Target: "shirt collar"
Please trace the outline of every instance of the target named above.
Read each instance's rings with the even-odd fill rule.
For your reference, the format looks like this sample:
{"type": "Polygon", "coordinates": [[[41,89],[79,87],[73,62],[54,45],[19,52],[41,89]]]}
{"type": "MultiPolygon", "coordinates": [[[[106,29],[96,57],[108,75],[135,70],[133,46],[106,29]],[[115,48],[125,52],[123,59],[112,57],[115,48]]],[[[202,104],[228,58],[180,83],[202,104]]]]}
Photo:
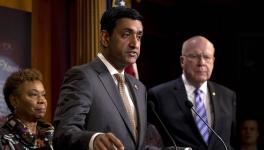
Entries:
{"type": "MultiPolygon", "coordinates": [[[[185,85],[185,87],[187,91],[192,91],[193,93],[196,89],[196,87],[195,87],[189,83],[187,79],[184,74],[182,74],[182,78],[185,85]]],[[[201,93],[206,93],[207,91],[207,81],[205,81],[200,87],[199,89],[203,92],[201,93]]]]}
{"type": "MultiPolygon", "coordinates": [[[[98,53],[97,55],[99,58],[105,65],[112,76],[115,74],[119,73],[114,67],[115,66],[111,65],[109,61],[104,57],[102,53],[98,53]]],[[[124,69],[121,73],[123,76],[124,74],[124,69]]]]}

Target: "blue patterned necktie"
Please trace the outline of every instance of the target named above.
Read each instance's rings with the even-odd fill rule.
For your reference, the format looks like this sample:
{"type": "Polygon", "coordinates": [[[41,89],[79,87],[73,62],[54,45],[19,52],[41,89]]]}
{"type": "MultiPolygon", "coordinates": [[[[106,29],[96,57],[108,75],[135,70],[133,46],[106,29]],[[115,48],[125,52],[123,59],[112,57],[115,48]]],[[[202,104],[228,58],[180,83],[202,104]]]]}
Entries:
{"type": "MultiPolygon", "coordinates": [[[[202,91],[199,89],[197,89],[194,91],[195,95],[195,109],[199,115],[203,118],[204,121],[208,124],[207,116],[206,114],[206,110],[203,102],[201,96],[202,91]]],[[[207,125],[202,121],[200,117],[196,115],[195,118],[196,123],[199,130],[206,144],[207,143],[208,145],[209,131],[207,125]]]]}

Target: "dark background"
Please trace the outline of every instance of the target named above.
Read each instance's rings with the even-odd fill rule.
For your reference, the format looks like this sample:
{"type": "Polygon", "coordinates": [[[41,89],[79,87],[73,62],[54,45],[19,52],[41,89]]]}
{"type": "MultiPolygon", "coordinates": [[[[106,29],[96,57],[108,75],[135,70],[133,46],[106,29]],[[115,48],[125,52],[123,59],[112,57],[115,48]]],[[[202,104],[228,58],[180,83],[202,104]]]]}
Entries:
{"type": "Polygon", "coordinates": [[[134,6],[144,17],[144,35],[142,41],[141,55],[137,63],[139,72],[140,80],[149,88],[161,83],[171,80],[181,75],[181,69],[179,59],[183,41],[194,35],[202,35],[206,37],[214,44],[216,51],[215,56],[216,58],[214,71],[212,75],[211,80],[228,87],[237,92],[238,120],[245,116],[251,116],[255,117],[263,122],[262,95],[263,72],[260,65],[262,57],[262,47],[264,40],[263,22],[264,12],[263,5],[256,1],[245,2],[238,0],[210,0],[206,1],[192,0],[141,0],[141,5],[134,4],[134,6]]]}

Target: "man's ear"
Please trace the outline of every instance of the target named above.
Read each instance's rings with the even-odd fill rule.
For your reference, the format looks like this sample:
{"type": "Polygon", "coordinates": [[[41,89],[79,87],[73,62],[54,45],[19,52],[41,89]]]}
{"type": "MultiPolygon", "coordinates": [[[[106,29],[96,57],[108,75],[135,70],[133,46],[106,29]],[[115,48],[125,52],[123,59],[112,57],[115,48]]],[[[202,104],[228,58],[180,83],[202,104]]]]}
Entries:
{"type": "Polygon", "coordinates": [[[106,30],[102,30],[100,34],[101,43],[103,47],[108,47],[109,45],[110,40],[110,36],[108,32],[106,30]]]}
{"type": "Polygon", "coordinates": [[[183,64],[183,58],[184,60],[183,56],[180,56],[180,61],[181,67],[183,64]]]}

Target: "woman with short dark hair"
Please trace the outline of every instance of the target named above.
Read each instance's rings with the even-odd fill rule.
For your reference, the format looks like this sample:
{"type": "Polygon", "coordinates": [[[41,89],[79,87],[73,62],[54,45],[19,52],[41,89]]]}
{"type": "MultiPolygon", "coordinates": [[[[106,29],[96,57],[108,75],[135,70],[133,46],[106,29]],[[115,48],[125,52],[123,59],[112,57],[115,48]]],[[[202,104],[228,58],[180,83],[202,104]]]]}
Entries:
{"type": "Polygon", "coordinates": [[[52,141],[54,128],[51,124],[42,120],[46,113],[47,105],[47,101],[45,95],[46,94],[42,80],[42,74],[38,70],[34,69],[24,69],[13,73],[8,77],[5,83],[3,90],[5,100],[11,112],[11,114],[7,116],[7,120],[5,124],[0,128],[0,150],[24,150],[35,149],[52,150],[52,141]]]}

